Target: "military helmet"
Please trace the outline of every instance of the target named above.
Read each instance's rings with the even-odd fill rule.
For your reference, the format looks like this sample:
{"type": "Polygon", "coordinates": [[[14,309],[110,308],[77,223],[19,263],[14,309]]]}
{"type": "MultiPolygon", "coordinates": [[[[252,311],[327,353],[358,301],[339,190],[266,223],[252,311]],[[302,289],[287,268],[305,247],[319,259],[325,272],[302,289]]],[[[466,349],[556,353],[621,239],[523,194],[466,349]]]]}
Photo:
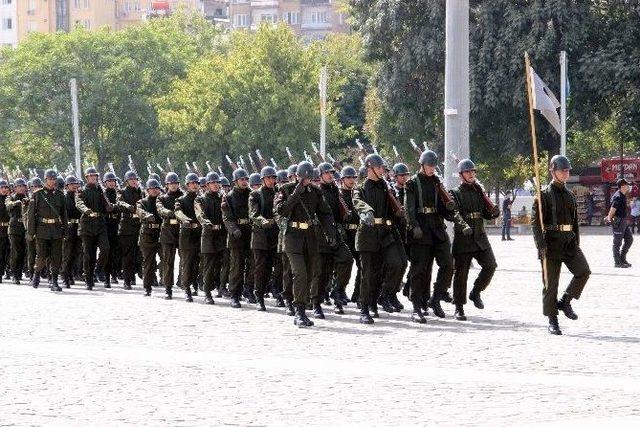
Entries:
{"type": "Polygon", "coordinates": [[[206,182],[209,183],[219,183],[222,181],[221,180],[218,173],[214,172],[209,172],[206,177],[206,182]]]}
{"type": "Polygon", "coordinates": [[[327,162],[323,162],[318,165],[318,169],[320,173],[321,174],[329,172],[334,172],[335,170],[335,168],[329,163],[327,162]]]}
{"type": "Polygon", "coordinates": [[[64,188],[65,184],[65,179],[60,175],[56,177],[56,188],[60,190],[61,190],[64,188]]]}
{"type": "Polygon", "coordinates": [[[321,176],[320,172],[318,168],[314,167],[313,169],[313,173],[312,180],[315,181],[320,181],[321,177],[321,176]]]}
{"type": "Polygon", "coordinates": [[[406,164],[402,163],[398,163],[393,166],[393,171],[395,175],[406,175],[410,174],[409,170],[406,164]]]}
{"type": "Polygon", "coordinates": [[[15,185],[16,187],[21,185],[26,186],[26,181],[22,178],[17,178],[14,183],[14,187],[15,185]]]}
{"type": "Polygon", "coordinates": [[[367,168],[372,167],[384,167],[385,163],[381,156],[377,154],[370,154],[366,156],[364,163],[367,168]]]}
{"type": "Polygon", "coordinates": [[[339,172],[338,172],[334,170],[333,173],[333,177],[334,181],[339,181],[341,177],[339,172]]]}
{"type": "Polygon", "coordinates": [[[367,175],[367,170],[365,166],[361,166],[358,171],[358,175],[361,179],[366,177],[367,175]]]}
{"type": "Polygon", "coordinates": [[[357,178],[358,175],[355,169],[351,166],[345,166],[341,171],[341,178],[357,178]]]}
{"type": "Polygon", "coordinates": [[[44,174],[44,178],[47,179],[56,179],[58,175],[56,171],[52,169],[47,169],[44,174]]]}
{"type": "Polygon", "coordinates": [[[185,184],[194,183],[199,184],[199,180],[198,176],[194,173],[188,173],[185,178],[185,184]]]}
{"type": "Polygon", "coordinates": [[[562,155],[556,155],[554,156],[553,156],[550,162],[550,168],[552,171],[559,170],[571,169],[571,165],[569,160],[566,156],[562,155]]]}
{"type": "Polygon", "coordinates": [[[138,179],[136,172],[132,171],[127,171],[124,176],[124,180],[127,181],[133,179],[138,179]]]}
{"type": "Polygon", "coordinates": [[[290,165],[287,170],[288,177],[292,176],[297,174],[297,171],[298,165],[294,164],[295,165],[290,165]]]}
{"type": "Polygon", "coordinates": [[[65,185],[79,184],[79,183],[76,177],[72,175],[68,175],[65,179],[65,185]]]}
{"type": "Polygon", "coordinates": [[[203,187],[206,186],[207,182],[206,177],[199,177],[198,180],[199,186],[203,187]]]}
{"type": "Polygon", "coordinates": [[[277,177],[277,173],[275,169],[271,166],[266,166],[261,169],[260,176],[261,179],[268,177],[277,177]]]}
{"type": "Polygon", "coordinates": [[[43,184],[42,180],[38,177],[34,177],[31,181],[31,186],[34,187],[42,187],[43,185],[43,184]]]}
{"type": "Polygon", "coordinates": [[[227,186],[226,187],[230,186],[230,183],[227,177],[224,176],[220,178],[220,183],[223,187],[227,186]]]}
{"type": "Polygon", "coordinates": [[[156,173],[151,173],[148,178],[148,180],[154,179],[158,181],[159,182],[161,182],[161,180],[160,176],[156,173]]]}
{"type": "Polygon", "coordinates": [[[261,185],[261,175],[258,173],[253,173],[249,175],[249,182],[250,186],[261,185]]]}
{"type": "Polygon", "coordinates": [[[458,173],[461,173],[469,171],[474,171],[476,170],[476,166],[472,160],[468,159],[462,159],[458,164],[458,173]]]}
{"type": "Polygon", "coordinates": [[[103,182],[112,181],[117,181],[117,179],[116,175],[112,172],[108,172],[104,174],[103,178],[103,182]]]}
{"type": "Polygon", "coordinates": [[[296,169],[296,173],[300,179],[312,179],[313,177],[314,170],[313,166],[310,162],[306,161],[303,161],[298,164],[296,169]]]}
{"type": "Polygon", "coordinates": [[[288,174],[287,170],[279,170],[277,173],[277,183],[286,183],[288,180],[288,174]]]}
{"type": "Polygon", "coordinates": [[[9,185],[9,184],[7,180],[1,179],[0,180],[0,187],[7,187],[8,189],[9,185]]]}
{"type": "Polygon", "coordinates": [[[149,178],[151,179],[148,179],[145,186],[146,186],[147,190],[152,189],[160,189],[161,187],[159,180],[153,178],[149,178]]]}
{"type": "Polygon", "coordinates": [[[232,174],[232,181],[234,181],[234,182],[240,179],[248,178],[248,174],[245,169],[239,168],[235,170],[234,170],[232,174]]]}
{"type": "Polygon", "coordinates": [[[420,157],[419,162],[421,165],[425,165],[434,167],[437,165],[438,161],[438,157],[436,153],[431,150],[427,150],[423,151],[420,157]]]}
{"type": "Polygon", "coordinates": [[[95,167],[90,167],[86,169],[84,175],[87,176],[99,176],[99,174],[95,167]]]}
{"type": "Polygon", "coordinates": [[[165,178],[165,184],[170,184],[179,183],[179,176],[174,172],[168,172],[165,178]]]}

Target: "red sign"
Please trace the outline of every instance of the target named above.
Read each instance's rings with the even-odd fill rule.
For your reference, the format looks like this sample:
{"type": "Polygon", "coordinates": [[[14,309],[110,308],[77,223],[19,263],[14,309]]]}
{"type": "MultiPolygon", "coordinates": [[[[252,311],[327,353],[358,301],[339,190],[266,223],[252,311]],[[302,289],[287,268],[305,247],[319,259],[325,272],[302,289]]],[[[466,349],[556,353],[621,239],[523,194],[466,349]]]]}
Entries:
{"type": "Polygon", "coordinates": [[[153,1],[151,7],[152,10],[163,10],[168,11],[170,8],[169,1],[153,1]]]}
{"type": "Polygon", "coordinates": [[[621,163],[619,158],[615,158],[611,159],[603,159],[601,163],[601,176],[603,182],[615,182],[620,177],[621,165],[625,179],[631,182],[636,182],[640,181],[640,158],[623,158],[623,162],[621,163]]]}

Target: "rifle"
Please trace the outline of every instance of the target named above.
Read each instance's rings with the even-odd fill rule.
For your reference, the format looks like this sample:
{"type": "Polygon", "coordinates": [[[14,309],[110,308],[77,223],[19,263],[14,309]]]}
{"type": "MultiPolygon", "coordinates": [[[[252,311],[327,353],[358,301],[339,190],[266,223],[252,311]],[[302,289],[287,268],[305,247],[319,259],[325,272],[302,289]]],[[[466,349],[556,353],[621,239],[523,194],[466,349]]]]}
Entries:
{"type": "Polygon", "coordinates": [[[153,173],[153,169],[149,161],[147,161],[147,170],[149,175],[152,175],[153,173]]]}
{"type": "Polygon", "coordinates": [[[270,158],[271,164],[272,164],[274,168],[279,169],[279,168],[274,159],[272,158],[270,158]]]}
{"type": "Polygon", "coordinates": [[[306,161],[307,161],[313,165],[315,166],[315,165],[312,158],[310,157],[306,151],[307,150],[303,150],[303,154],[306,161]]]}
{"type": "Polygon", "coordinates": [[[327,157],[336,170],[339,172],[342,170],[342,164],[334,159],[331,155],[331,154],[327,152],[327,157]]]}
{"type": "Polygon", "coordinates": [[[207,160],[205,163],[207,167],[208,171],[208,172],[212,172],[212,170],[213,170],[211,165],[209,161],[207,160]]]}
{"type": "Polygon", "coordinates": [[[187,173],[191,173],[193,172],[191,167],[188,162],[185,161],[185,165],[187,172],[187,173]]]}
{"type": "Polygon", "coordinates": [[[156,163],[156,166],[161,173],[164,174],[165,174],[165,171],[159,163],[156,163]]]}
{"type": "Polygon", "coordinates": [[[258,168],[255,163],[251,155],[251,153],[248,153],[248,159],[249,163],[251,166],[253,171],[257,173],[258,172],[259,172],[258,168]]]}
{"type": "Polygon", "coordinates": [[[239,167],[237,163],[233,162],[229,155],[225,155],[225,157],[228,163],[232,169],[233,170],[239,169],[239,167]]]}
{"type": "Polygon", "coordinates": [[[242,155],[240,155],[239,158],[239,163],[244,170],[247,171],[248,171],[246,164],[242,155]]]}
{"type": "Polygon", "coordinates": [[[412,137],[409,142],[414,151],[419,155],[423,154],[422,153],[422,150],[417,146],[414,139],[412,137]]]}
{"type": "Polygon", "coordinates": [[[173,172],[174,170],[174,169],[171,163],[169,158],[167,157],[166,161],[167,163],[168,168],[168,172],[173,172]]]}
{"type": "Polygon", "coordinates": [[[326,161],[324,157],[318,149],[315,143],[312,142],[311,144],[313,151],[316,156],[320,161],[320,162],[324,162],[326,161]]]}
{"type": "Polygon", "coordinates": [[[400,162],[404,163],[404,162],[397,149],[395,145],[392,146],[392,147],[394,154],[396,162],[400,162]]]}
{"type": "Polygon", "coordinates": [[[423,146],[425,150],[429,150],[429,148],[426,141],[423,141],[423,146]]]}
{"type": "Polygon", "coordinates": [[[297,163],[292,155],[291,151],[290,151],[289,147],[285,147],[286,152],[290,162],[293,164],[297,164],[297,163]]]}
{"type": "Polygon", "coordinates": [[[259,149],[257,149],[256,148],[255,153],[257,157],[260,168],[267,166],[267,162],[264,159],[259,149]]]}
{"type": "Polygon", "coordinates": [[[218,170],[220,177],[224,177],[225,176],[221,167],[219,166],[218,165],[218,170]]]}
{"type": "Polygon", "coordinates": [[[199,168],[195,162],[192,162],[192,166],[195,173],[197,173],[199,177],[204,176],[199,168]]]}
{"type": "Polygon", "coordinates": [[[128,163],[129,169],[138,175],[137,171],[136,169],[132,158],[131,155],[128,155],[128,163]]]}

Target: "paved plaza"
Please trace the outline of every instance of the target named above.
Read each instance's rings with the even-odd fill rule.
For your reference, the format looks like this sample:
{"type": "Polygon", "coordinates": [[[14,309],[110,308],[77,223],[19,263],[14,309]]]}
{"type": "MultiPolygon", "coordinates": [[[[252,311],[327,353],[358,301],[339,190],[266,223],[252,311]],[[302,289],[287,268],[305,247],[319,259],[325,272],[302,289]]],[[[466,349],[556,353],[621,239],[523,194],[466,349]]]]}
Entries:
{"type": "MultiPolygon", "coordinates": [[[[467,304],[467,323],[453,320],[453,305],[445,305],[448,319],[427,318],[427,325],[411,324],[409,310],[391,315],[383,312],[373,326],[360,325],[352,303],[343,317],[326,310],[328,319],[317,321],[314,328],[301,330],[269,300],[267,314],[245,304],[241,310],[229,308],[227,300],[217,299],[214,306],[204,305],[202,295],[192,304],[185,303],[177,291],[173,301],[165,301],[158,287],[151,298],[144,298],[139,283],[132,292],[117,288],[86,291],[80,286],[53,295],[44,282],[40,289],[9,284],[0,284],[0,425],[316,425],[331,426],[354,425],[442,425],[638,425],[640,421],[640,324],[637,314],[640,298],[640,246],[633,246],[629,258],[633,269],[613,269],[610,236],[588,235],[581,240],[593,273],[581,299],[573,304],[580,320],[559,319],[564,336],[549,336],[542,313],[540,273],[531,236],[517,236],[514,242],[501,242],[499,236],[490,236],[499,265],[493,283],[483,295],[486,307],[482,312],[467,304]]],[[[565,271],[560,279],[565,286],[570,277],[565,271]]]]}

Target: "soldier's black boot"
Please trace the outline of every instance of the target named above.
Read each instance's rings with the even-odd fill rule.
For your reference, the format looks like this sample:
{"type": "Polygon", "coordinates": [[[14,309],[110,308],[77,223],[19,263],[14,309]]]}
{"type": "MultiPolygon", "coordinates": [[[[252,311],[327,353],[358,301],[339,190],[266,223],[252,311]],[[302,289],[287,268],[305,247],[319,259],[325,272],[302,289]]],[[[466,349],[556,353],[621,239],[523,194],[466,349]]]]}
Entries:
{"type": "Polygon", "coordinates": [[[207,291],[205,293],[205,299],[204,303],[210,305],[214,305],[215,303],[211,294],[211,292],[207,291]]]}
{"type": "Polygon", "coordinates": [[[16,285],[20,285],[20,282],[21,274],[14,274],[12,281],[12,283],[16,285]]]}
{"type": "Polygon", "coordinates": [[[93,290],[93,285],[94,287],[93,281],[93,277],[92,277],[88,275],[85,278],[85,289],[90,291],[93,290]]]}
{"type": "Polygon", "coordinates": [[[294,316],[296,313],[293,305],[291,301],[289,300],[285,300],[286,312],[286,314],[290,316],[294,316]]]}
{"type": "Polygon", "coordinates": [[[440,304],[440,298],[435,295],[433,296],[432,296],[428,303],[428,307],[430,307],[433,311],[436,316],[440,318],[445,318],[445,314],[440,304]]]}
{"type": "Polygon", "coordinates": [[[192,295],[194,296],[198,296],[198,285],[196,284],[194,284],[193,287],[192,295]]]}
{"type": "Polygon", "coordinates": [[[475,307],[479,309],[484,309],[484,304],[480,296],[480,292],[478,291],[474,288],[469,295],[469,299],[473,302],[475,307]]]}
{"type": "Polygon", "coordinates": [[[266,311],[265,301],[264,300],[264,296],[262,295],[256,295],[256,307],[257,311],[266,311]]]}
{"type": "Polygon", "coordinates": [[[301,305],[301,314],[306,326],[309,327],[314,325],[314,322],[310,320],[306,314],[305,305],[301,305]]]}
{"type": "Polygon", "coordinates": [[[222,292],[222,288],[220,287],[218,287],[216,295],[216,298],[222,298],[223,296],[222,292]]]}
{"type": "MultiPolygon", "coordinates": [[[[123,286],[124,291],[125,290],[131,290],[132,288],[130,280],[125,278],[123,286]]],[[[106,283],[105,286],[106,288],[106,283]]]]}
{"type": "Polygon", "coordinates": [[[172,287],[165,287],[165,295],[164,299],[167,300],[171,300],[172,298],[172,287]]]}
{"type": "Polygon", "coordinates": [[[411,316],[412,321],[416,323],[420,323],[422,324],[426,323],[426,320],[423,314],[419,303],[413,303],[413,312],[411,316]]]}
{"type": "Polygon", "coordinates": [[[566,317],[572,320],[578,320],[578,315],[574,311],[570,303],[571,299],[572,299],[569,295],[565,293],[562,298],[558,301],[557,306],[558,310],[563,311],[566,317]]]}
{"type": "Polygon", "coordinates": [[[452,303],[453,301],[453,299],[449,292],[447,291],[448,292],[443,292],[445,293],[441,296],[441,300],[447,303],[452,303]]]}
{"type": "Polygon", "coordinates": [[[279,293],[277,293],[273,296],[276,300],[276,307],[285,307],[285,305],[284,301],[282,297],[279,293]]]}
{"type": "Polygon", "coordinates": [[[305,328],[307,327],[307,323],[305,320],[305,315],[304,311],[305,309],[304,305],[297,305],[295,309],[294,325],[298,326],[300,328],[305,328]]]}
{"type": "Polygon", "coordinates": [[[240,297],[239,295],[232,295],[230,302],[230,306],[233,308],[241,308],[240,297]]]}
{"type": "Polygon", "coordinates": [[[325,319],[325,314],[324,316],[323,310],[320,303],[318,302],[317,301],[314,305],[313,310],[313,317],[317,319],[325,319]]]}
{"type": "Polygon", "coordinates": [[[334,312],[336,314],[344,314],[344,312],[342,302],[340,298],[333,300],[335,301],[334,312]]]}
{"type": "Polygon", "coordinates": [[[369,308],[369,312],[372,318],[379,318],[379,316],[377,304],[373,303],[369,308]]]}
{"type": "Polygon", "coordinates": [[[250,286],[251,285],[245,284],[243,289],[242,296],[246,299],[249,304],[256,304],[257,301],[250,286]]]}
{"type": "Polygon", "coordinates": [[[52,283],[51,286],[51,290],[57,292],[61,292],[62,290],[58,283],[58,275],[56,274],[52,274],[51,279],[52,283]]]}
{"type": "Polygon", "coordinates": [[[465,316],[463,305],[456,305],[455,313],[454,315],[456,320],[462,321],[466,321],[467,319],[466,314],[465,316]]]}
{"type": "Polygon", "coordinates": [[[363,324],[372,324],[375,322],[369,313],[369,312],[368,308],[362,308],[360,311],[360,315],[359,322],[363,324]]]}
{"type": "Polygon", "coordinates": [[[191,291],[190,287],[187,286],[185,289],[185,301],[188,302],[193,302],[192,294],[191,291]]]}
{"type": "Polygon", "coordinates": [[[35,274],[35,272],[32,276],[31,281],[31,286],[34,288],[38,288],[38,287],[40,283],[40,278],[39,274],[35,274]]]}
{"type": "Polygon", "coordinates": [[[151,296],[152,288],[149,286],[145,286],[145,291],[144,296],[151,296]]]}
{"type": "Polygon", "coordinates": [[[386,292],[382,292],[378,299],[378,304],[382,307],[385,312],[391,313],[395,312],[395,308],[390,304],[389,298],[386,292]]]}
{"type": "Polygon", "coordinates": [[[398,300],[397,293],[396,294],[395,292],[390,294],[388,299],[390,303],[396,312],[401,312],[404,308],[403,304],[398,300]]]}
{"type": "Polygon", "coordinates": [[[549,316],[549,322],[548,331],[550,334],[557,335],[562,335],[562,333],[559,327],[557,316],[549,316]]]}

